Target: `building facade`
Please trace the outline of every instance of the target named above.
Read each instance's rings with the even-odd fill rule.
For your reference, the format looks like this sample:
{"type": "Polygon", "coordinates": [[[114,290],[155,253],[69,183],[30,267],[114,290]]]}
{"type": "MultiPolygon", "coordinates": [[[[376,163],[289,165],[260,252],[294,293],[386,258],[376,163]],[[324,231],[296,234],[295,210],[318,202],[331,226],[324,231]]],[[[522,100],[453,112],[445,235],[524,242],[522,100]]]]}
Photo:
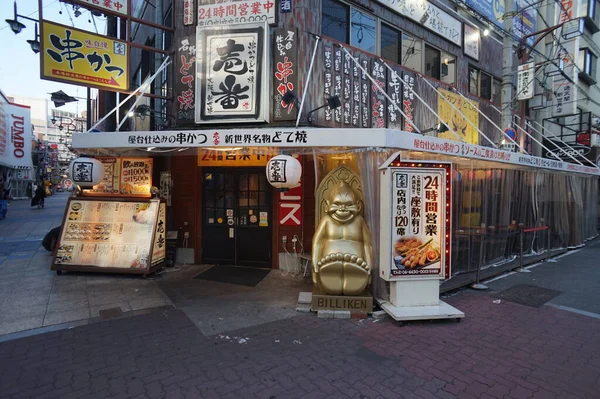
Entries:
{"type": "MultiPolygon", "coordinates": [[[[309,252],[317,217],[316,186],[337,166],[343,164],[360,174],[378,170],[377,157],[347,150],[356,134],[370,135],[371,129],[389,129],[395,135],[422,133],[411,145],[411,158],[430,150],[457,157],[454,226],[467,230],[483,225],[506,226],[514,221],[535,226],[542,220],[562,226],[555,245],[580,246],[593,229],[586,225],[582,232],[561,217],[568,215],[580,221],[585,213],[575,205],[563,209],[550,191],[539,195],[545,201],[543,213],[536,209],[538,199],[529,194],[554,180],[569,192],[569,175],[536,174],[534,170],[504,170],[491,164],[459,163],[472,156],[491,162],[506,160],[507,153],[495,151],[507,140],[506,128],[515,128],[516,134],[510,137],[514,150],[535,154],[538,136],[512,114],[543,124],[545,117],[530,98],[527,106],[517,100],[520,40],[531,43],[529,36],[541,26],[527,4],[510,4],[511,9],[494,14],[492,7],[483,8],[439,0],[406,2],[323,0],[228,2],[179,0],[162,2],[155,8],[133,2],[136,16],[163,25],[163,29],[139,25],[130,33],[139,48],[131,52],[132,89],[156,72],[163,59],[162,53],[139,47],[147,45],[169,53],[172,64],[158,76],[145,98],[132,99],[119,116],[132,118],[121,130],[137,130],[141,134],[129,136],[137,147],[155,158],[155,181],[170,186],[169,229],[179,231],[179,244],[195,262],[280,268],[289,253],[309,252]],[[264,174],[268,159],[280,152],[276,147],[283,142],[305,147],[308,126],[348,132],[348,141],[332,142],[328,151],[297,150],[303,167],[302,185],[287,192],[273,190],[264,174]],[[175,144],[170,148],[152,146],[163,137],[175,144]],[[186,141],[203,140],[201,148],[184,146],[186,141]],[[166,129],[180,133],[162,136],[150,133],[166,129]],[[505,103],[510,104],[507,124],[505,103]],[[448,140],[441,143],[427,138],[448,140]]],[[[505,239],[488,261],[494,261],[505,256],[504,248],[515,247],[505,239]]],[[[597,194],[596,182],[585,180],[586,192],[597,194]]],[[[471,263],[471,254],[456,252],[459,262],[471,263]]],[[[118,100],[104,101],[105,108],[118,100]]]]}

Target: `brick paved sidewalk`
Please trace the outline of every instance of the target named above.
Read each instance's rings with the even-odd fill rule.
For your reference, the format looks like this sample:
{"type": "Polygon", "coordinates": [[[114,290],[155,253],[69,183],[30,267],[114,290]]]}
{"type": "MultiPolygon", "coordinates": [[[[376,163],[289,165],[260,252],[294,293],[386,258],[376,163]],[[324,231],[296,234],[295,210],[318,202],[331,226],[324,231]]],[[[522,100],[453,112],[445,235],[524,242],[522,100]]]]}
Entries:
{"type": "Polygon", "coordinates": [[[548,307],[533,308],[505,302],[496,305],[490,295],[466,292],[447,301],[466,312],[467,318],[460,323],[450,322],[417,323],[402,327],[391,321],[320,319],[313,315],[303,315],[229,333],[204,337],[181,311],[173,310],[104,322],[7,342],[0,344],[0,398],[125,398],[129,397],[146,398],[437,398],[596,398],[600,388],[600,320],[548,307]]]}

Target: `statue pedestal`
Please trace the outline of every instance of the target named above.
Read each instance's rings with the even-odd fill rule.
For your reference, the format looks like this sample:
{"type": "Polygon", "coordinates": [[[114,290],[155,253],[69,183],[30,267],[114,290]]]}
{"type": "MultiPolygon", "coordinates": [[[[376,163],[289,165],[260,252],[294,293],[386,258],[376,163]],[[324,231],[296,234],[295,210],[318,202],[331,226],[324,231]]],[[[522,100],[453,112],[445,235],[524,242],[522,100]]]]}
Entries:
{"type": "Polygon", "coordinates": [[[391,317],[398,321],[440,319],[460,319],[465,317],[464,313],[448,304],[439,300],[439,279],[435,278],[426,278],[420,279],[417,278],[408,280],[390,282],[390,302],[381,304],[382,309],[386,311],[391,317]]]}
{"type": "Polygon", "coordinates": [[[328,310],[346,310],[352,313],[371,314],[373,310],[373,298],[371,292],[367,290],[360,294],[355,296],[329,295],[314,289],[312,296],[311,311],[328,310]]]}

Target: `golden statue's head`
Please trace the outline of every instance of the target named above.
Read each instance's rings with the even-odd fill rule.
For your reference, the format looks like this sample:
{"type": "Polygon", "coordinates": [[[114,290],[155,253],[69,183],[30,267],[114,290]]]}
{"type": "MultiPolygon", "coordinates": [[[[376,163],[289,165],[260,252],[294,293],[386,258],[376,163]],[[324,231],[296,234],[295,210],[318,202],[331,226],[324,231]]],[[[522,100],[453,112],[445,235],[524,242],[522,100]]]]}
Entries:
{"type": "Polygon", "coordinates": [[[357,195],[350,185],[349,185],[343,180],[338,186],[331,190],[329,201],[326,201],[327,211],[328,215],[338,222],[343,223],[347,223],[356,217],[361,212],[361,202],[357,195]]]}

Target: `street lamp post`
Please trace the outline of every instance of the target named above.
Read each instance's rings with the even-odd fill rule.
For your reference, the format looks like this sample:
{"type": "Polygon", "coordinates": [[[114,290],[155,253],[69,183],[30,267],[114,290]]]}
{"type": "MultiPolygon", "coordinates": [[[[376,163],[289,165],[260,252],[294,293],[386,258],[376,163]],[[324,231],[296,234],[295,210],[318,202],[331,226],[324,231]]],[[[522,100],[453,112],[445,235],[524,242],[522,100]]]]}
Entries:
{"type": "Polygon", "coordinates": [[[11,29],[15,34],[19,34],[27,26],[17,19],[21,18],[32,21],[36,23],[35,28],[35,36],[33,40],[27,40],[31,47],[32,51],[37,54],[40,50],[40,46],[38,30],[38,20],[22,15],[18,14],[17,9],[17,3],[15,0],[14,5],[14,19],[7,19],[5,20],[9,25],[11,29]]]}

